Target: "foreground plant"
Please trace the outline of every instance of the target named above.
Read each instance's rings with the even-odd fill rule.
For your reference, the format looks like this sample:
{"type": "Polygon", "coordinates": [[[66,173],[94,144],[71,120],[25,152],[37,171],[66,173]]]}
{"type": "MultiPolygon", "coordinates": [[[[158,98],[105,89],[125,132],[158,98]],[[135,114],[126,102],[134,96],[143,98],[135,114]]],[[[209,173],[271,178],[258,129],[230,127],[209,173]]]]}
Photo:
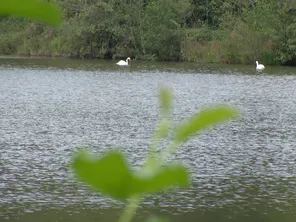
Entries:
{"type": "MultiPolygon", "coordinates": [[[[161,89],[159,97],[160,99],[160,121],[155,130],[146,160],[142,168],[137,170],[133,169],[128,163],[123,154],[117,148],[109,151],[100,156],[95,156],[84,151],[78,152],[73,159],[72,167],[77,177],[93,187],[98,191],[113,198],[123,201],[127,200],[127,204],[125,209],[119,220],[121,222],[127,222],[131,221],[134,214],[141,201],[141,197],[149,193],[154,193],[165,189],[177,187],[185,187],[189,186],[190,181],[188,172],[184,166],[180,164],[168,162],[168,157],[175,152],[176,152],[180,145],[199,132],[213,125],[235,117],[238,113],[233,109],[226,106],[218,106],[205,109],[193,115],[192,117],[176,126],[173,139],[167,147],[161,149],[162,152],[156,156],[156,150],[160,150],[158,146],[161,139],[168,137],[170,128],[168,123],[172,101],[171,92],[167,89],[161,89]]],[[[156,221],[158,219],[154,218],[150,220],[156,221]]]]}

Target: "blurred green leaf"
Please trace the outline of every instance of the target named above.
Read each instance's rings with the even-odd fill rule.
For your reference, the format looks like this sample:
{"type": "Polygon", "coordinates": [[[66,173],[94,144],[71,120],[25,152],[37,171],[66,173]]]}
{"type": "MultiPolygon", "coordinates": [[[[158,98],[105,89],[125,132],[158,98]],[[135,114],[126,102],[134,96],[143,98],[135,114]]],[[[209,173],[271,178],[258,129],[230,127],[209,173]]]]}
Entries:
{"type": "Polygon", "coordinates": [[[168,222],[169,220],[167,218],[155,216],[151,216],[145,221],[148,222],[168,222]]]}
{"type": "Polygon", "coordinates": [[[43,1],[35,0],[0,0],[0,15],[12,15],[25,17],[33,19],[36,19],[40,21],[48,23],[56,26],[60,24],[62,19],[62,15],[61,11],[57,5],[43,1]]]}
{"type": "Polygon", "coordinates": [[[129,188],[126,182],[131,180],[131,176],[128,169],[125,161],[121,154],[114,152],[110,152],[103,156],[98,158],[92,156],[85,152],[80,152],[75,156],[72,167],[75,171],[76,175],[81,179],[98,189],[102,192],[110,195],[119,199],[125,198],[128,194],[129,188]]]}
{"type": "Polygon", "coordinates": [[[159,93],[159,97],[161,109],[163,113],[163,114],[167,116],[169,113],[171,108],[172,102],[172,95],[170,90],[166,88],[161,88],[159,93]]]}
{"type": "Polygon", "coordinates": [[[72,167],[79,178],[96,188],[97,190],[114,198],[122,200],[134,195],[155,192],[159,191],[165,188],[168,188],[174,185],[183,187],[189,185],[188,172],[183,166],[175,164],[168,165],[163,167],[159,167],[150,172],[143,170],[136,172],[129,168],[126,161],[121,153],[117,151],[111,151],[100,157],[94,157],[84,152],[78,153],[74,159],[72,167]]]}
{"type": "Polygon", "coordinates": [[[190,118],[190,119],[183,123],[179,125],[179,126],[176,130],[175,141],[179,142],[183,142],[185,141],[198,132],[210,126],[229,119],[233,118],[237,116],[237,112],[232,108],[225,106],[218,106],[220,107],[208,108],[203,110],[199,113],[197,113],[190,118]]]}
{"type": "Polygon", "coordinates": [[[136,179],[135,177],[133,190],[134,190],[136,194],[143,193],[150,193],[159,191],[165,188],[170,188],[173,186],[185,187],[189,185],[189,175],[185,167],[179,164],[166,164],[165,166],[153,167],[153,170],[146,173],[146,170],[140,170],[135,173],[136,179]]]}

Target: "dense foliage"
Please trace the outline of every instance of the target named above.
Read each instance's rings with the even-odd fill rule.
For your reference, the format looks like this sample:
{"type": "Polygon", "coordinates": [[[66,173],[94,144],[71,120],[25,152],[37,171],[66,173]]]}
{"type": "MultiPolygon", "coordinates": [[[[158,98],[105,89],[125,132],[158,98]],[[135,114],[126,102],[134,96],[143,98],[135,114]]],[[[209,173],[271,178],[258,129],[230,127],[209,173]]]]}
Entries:
{"type": "Polygon", "coordinates": [[[296,64],[296,0],[54,0],[61,6],[64,16],[63,24],[57,29],[42,23],[21,18],[8,16],[0,17],[0,54],[36,55],[49,56],[62,56],[76,58],[123,58],[129,56],[137,59],[207,62],[240,63],[252,64],[256,59],[268,64],[296,64]]]}

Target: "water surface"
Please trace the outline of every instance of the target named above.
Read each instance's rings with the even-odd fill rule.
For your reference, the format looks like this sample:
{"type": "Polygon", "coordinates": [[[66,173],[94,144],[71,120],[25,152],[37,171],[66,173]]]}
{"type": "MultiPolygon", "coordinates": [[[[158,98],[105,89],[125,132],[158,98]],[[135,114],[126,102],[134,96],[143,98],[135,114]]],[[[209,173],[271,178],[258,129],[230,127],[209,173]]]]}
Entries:
{"type": "Polygon", "coordinates": [[[172,124],[183,120],[202,108],[217,104],[228,104],[237,108],[241,114],[240,118],[202,133],[182,146],[179,152],[171,158],[179,160],[188,166],[192,175],[193,183],[188,189],[161,193],[146,198],[138,211],[137,220],[142,221],[152,214],[169,216],[172,221],[291,221],[295,221],[296,197],[295,193],[296,147],[296,89],[296,68],[269,66],[262,72],[256,72],[255,66],[227,65],[211,65],[188,63],[160,63],[133,61],[132,67],[117,67],[115,61],[50,59],[36,58],[0,58],[0,217],[1,221],[116,221],[124,204],[91,192],[82,184],[77,182],[69,170],[69,164],[72,156],[79,147],[86,147],[94,153],[100,154],[113,147],[121,147],[133,166],[140,166],[143,162],[158,115],[157,91],[160,86],[166,86],[173,89],[174,97],[174,108],[172,114],[172,124]]]}

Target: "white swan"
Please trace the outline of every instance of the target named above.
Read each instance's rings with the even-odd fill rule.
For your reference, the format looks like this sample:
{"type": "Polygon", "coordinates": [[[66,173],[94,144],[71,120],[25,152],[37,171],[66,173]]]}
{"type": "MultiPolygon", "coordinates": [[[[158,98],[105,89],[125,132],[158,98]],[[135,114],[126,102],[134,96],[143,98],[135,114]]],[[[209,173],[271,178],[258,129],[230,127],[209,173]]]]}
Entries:
{"type": "Polygon", "coordinates": [[[256,63],[256,70],[262,70],[266,67],[262,64],[259,64],[257,60],[256,63]]]}
{"type": "Polygon", "coordinates": [[[115,64],[122,66],[126,66],[130,64],[129,63],[131,60],[129,56],[126,60],[127,61],[121,60],[115,64]]]}

